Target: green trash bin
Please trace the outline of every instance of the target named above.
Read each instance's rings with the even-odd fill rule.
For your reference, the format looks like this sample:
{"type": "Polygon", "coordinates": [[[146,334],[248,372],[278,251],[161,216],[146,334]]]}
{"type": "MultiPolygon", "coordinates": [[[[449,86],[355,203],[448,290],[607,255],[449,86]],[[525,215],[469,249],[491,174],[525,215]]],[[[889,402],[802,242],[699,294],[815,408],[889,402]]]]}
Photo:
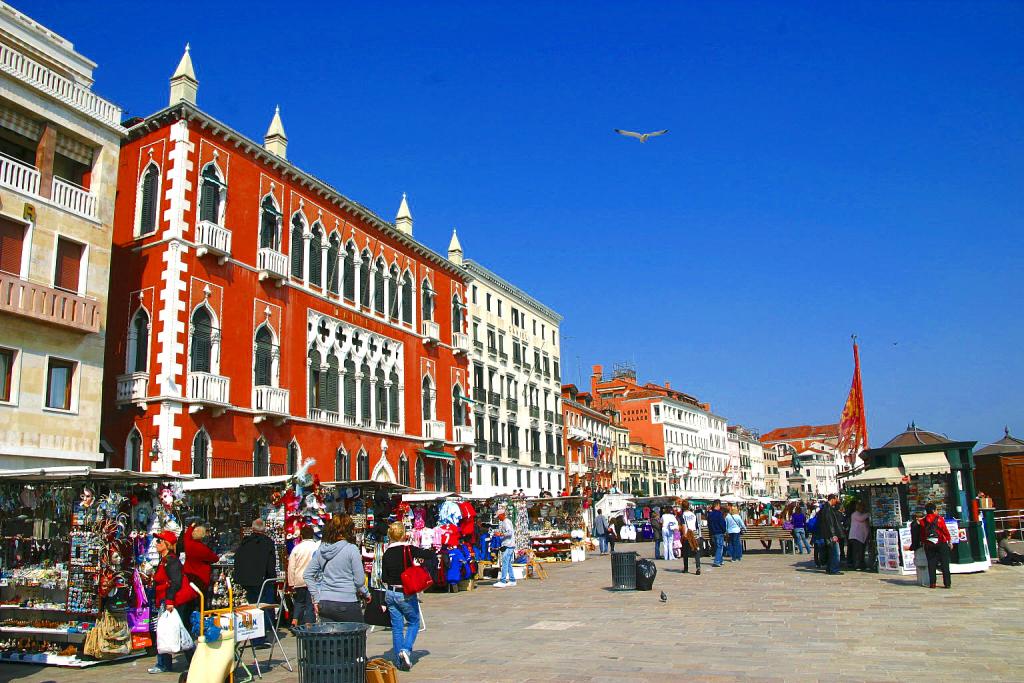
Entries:
{"type": "Polygon", "coordinates": [[[634,551],[628,551],[626,552],[613,552],[611,555],[611,561],[613,590],[636,590],[636,565],[638,553],[634,551]]]}
{"type": "Polygon", "coordinates": [[[364,683],[366,675],[366,635],[370,627],[364,623],[344,622],[327,622],[294,628],[297,639],[298,683],[364,683]]]}

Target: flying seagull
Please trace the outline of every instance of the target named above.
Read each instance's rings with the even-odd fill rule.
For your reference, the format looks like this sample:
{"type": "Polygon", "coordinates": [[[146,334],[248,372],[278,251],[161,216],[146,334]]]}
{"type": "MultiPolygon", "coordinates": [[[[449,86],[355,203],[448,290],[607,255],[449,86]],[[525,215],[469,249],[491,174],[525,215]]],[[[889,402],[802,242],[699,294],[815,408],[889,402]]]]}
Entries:
{"type": "Polygon", "coordinates": [[[661,591],[660,596],[660,601],[663,602],[667,602],[668,598],[667,594],[663,591],[661,591]]]}
{"type": "Polygon", "coordinates": [[[646,142],[650,138],[666,134],[668,131],[667,129],[648,133],[640,133],[619,129],[614,129],[614,132],[624,136],[638,139],[642,143],[646,142]]]}

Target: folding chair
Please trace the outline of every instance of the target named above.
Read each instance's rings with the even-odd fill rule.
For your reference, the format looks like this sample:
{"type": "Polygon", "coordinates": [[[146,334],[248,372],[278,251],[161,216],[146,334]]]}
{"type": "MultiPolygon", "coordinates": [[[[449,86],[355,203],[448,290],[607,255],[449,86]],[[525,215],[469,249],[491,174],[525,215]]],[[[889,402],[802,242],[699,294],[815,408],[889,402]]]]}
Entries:
{"type": "MultiPolygon", "coordinates": [[[[274,652],[275,647],[279,650],[285,661],[286,666],[289,672],[293,672],[294,670],[279,638],[279,631],[284,610],[284,599],[282,593],[278,590],[276,578],[269,578],[261,585],[260,596],[262,597],[268,584],[272,584],[274,591],[274,602],[268,603],[257,603],[256,607],[263,609],[273,609],[275,614],[273,621],[273,633],[266,636],[273,639],[271,648],[267,655],[266,664],[269,668],[274,652]]],[[[257,671],[259,671],[259,665],[257,660],[257,671]]],[[[255,660],[255,649],[253,649],[255,660]]]]}

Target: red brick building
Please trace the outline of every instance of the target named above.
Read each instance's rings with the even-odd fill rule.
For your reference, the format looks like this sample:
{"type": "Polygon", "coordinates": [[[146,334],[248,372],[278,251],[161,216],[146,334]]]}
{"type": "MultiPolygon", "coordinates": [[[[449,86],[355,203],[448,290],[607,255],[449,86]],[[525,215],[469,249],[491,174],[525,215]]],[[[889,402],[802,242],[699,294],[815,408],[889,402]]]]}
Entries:
{"type": "Polygon", "coordinates": [[[171,81],[171,106],[131,125],[122,148],[115,213],[102,436],[112,451],[111,462],[133,469],[189,472],[212,477],[284,474],[311,456],[321,480],[387,479],[427,489],[468,490],[472,430],[464,403],[455,397],[469,395],[465,325],[465,275],[458,267],[412,239],[412,219],[404,197],[393,225],[286,160],[287,137],[276,112],[262,146],[196,108],[196,79],[187,51],[171,81]]]}

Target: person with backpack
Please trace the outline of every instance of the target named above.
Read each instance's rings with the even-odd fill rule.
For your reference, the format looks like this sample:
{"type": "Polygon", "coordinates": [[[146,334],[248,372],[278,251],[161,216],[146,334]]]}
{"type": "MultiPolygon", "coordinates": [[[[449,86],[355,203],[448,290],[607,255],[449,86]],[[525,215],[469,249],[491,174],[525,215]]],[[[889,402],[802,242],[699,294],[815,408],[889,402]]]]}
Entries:
{"type": "Polygon", "coordinates": [[[950,556],[952,542],[950,534],[943,518],[936,513],[936,507],[934,503],[928,503],[925,508],[926,514],[920,523],[921,529],[921,536],[928,561],[929,583],[929,588],[936,588],[936,578],[937,570],[941,569],[943,577],[943,588],[951,589],[950,556]]]}
{"type": "Polygon", "coordinates": [[[609,539],[609,526],[608,521],[604,514],[599,511],[596,514],[593,528],[593,532],[599,542],[599,549],[600,555],[604,555],[608,553],[609,539]]]}
{"type": "Polygon", "coordinates": [[[729,509],[729,514],[725,517],[726,531],[729,541],[731,561],[738,562],[742,560],[742,548],[741,535],[746,529],[745,523],[739,513],[738,509],[735,505],[731,505],[729,509]]]}

